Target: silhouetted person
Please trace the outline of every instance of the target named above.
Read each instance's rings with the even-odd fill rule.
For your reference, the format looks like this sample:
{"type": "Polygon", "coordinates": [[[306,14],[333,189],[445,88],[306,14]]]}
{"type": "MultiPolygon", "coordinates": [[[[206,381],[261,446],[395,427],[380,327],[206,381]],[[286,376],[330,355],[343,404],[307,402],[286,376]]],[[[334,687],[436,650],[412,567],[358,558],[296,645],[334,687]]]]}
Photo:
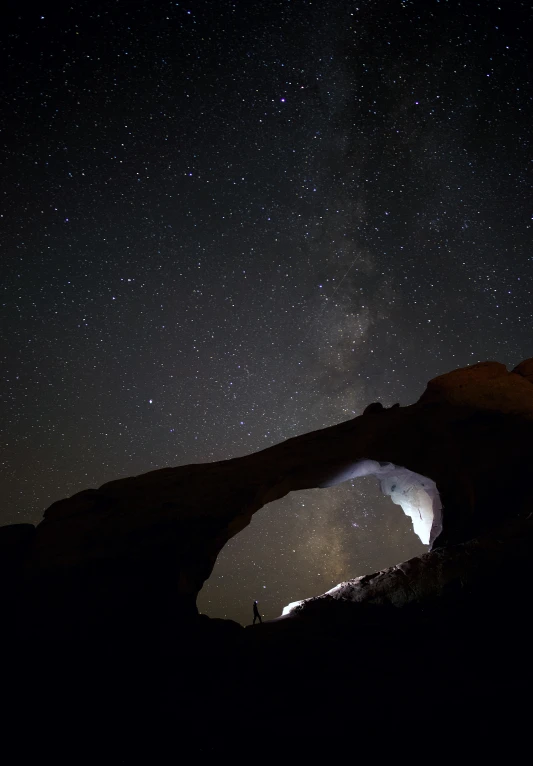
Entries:
{"type": "Polygon", "coordinates": [[[253,606],[253,616],[254,614],[253,623],[255,625],[257,618],[261,624],[262,623],[262,619],[258,609],[257,603],[258,604],[257,600],[255,600],[253,606]]]}

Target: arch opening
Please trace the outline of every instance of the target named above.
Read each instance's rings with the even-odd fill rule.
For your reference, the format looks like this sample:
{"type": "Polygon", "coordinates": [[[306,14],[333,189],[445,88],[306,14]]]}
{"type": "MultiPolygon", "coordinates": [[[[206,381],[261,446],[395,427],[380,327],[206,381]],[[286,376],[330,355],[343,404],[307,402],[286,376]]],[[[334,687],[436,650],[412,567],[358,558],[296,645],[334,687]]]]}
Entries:
{"type": "Polygon", "coordinates": [[[437,489],[434,482],[405,468],[364,459],[333,476],[317,488],[297,491],[269,504],[254,515],[250,525],[229,541],[219,555],[214,569],[198,597],[198,610],[213,617],[229,618],[245,624],[252,622],[251,606],[257,598],[264,618],[273,619],[280,615],[284,604],[290,603],[290,609],[302,601],[330,590],[340,582],[375,572],[426,552],[440,530],[441,505],[437,489]],[[402,508],[403,513],[395,512],[390,500],[402,508]]]}
{"type": "MultiPolygon", "coordinates": [[[[382,494],[391,498],[392,502],[401,507],[406,517],[410,518],[414,532],[424,546],[430,547],[442,529],[442,504],[438,490],[434,481],[406,468],[389,463],[382,463],[371,460],[362,460],[341,472],[322,485],[324,487],[331,486],[365,476],[375,476],[378,480],[382,494]]],[[[288,603],[282,610],[282,616],[287,616],[297,607],[301,605],[305,599],[288,603]]],[[[336,585],[325,593],[335,592],[340,586],[336,585]]]]}

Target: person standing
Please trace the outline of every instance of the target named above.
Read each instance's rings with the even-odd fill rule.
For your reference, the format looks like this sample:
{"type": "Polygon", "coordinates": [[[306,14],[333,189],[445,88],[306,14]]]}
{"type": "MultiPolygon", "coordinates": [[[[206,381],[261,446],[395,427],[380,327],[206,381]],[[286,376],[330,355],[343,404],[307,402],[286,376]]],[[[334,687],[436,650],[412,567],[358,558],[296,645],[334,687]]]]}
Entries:
{"type": "Polygon", "coordinates": [[[255,600],[253,606],[253,613],[254,617],[253,618],[253,624],[255,625],[257,618],[261,624],[262,623],[262,619],[258,608],[258,602],[259,601],[255,600]]]}

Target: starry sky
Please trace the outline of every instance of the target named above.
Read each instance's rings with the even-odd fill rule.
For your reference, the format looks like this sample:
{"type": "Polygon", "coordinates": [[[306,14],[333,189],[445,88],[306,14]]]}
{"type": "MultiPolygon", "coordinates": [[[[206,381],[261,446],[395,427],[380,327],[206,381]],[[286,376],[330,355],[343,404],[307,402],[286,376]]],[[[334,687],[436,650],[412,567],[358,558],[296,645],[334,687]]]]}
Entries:
{"type": "MultiPolygon", "coordinates": [[[[481,360],[495,359],[512,366],[533,353],[532,36],[532,3],[455,0],[257,0],[192,0],[188,3],[130,0],[60,2],[7,3],[2,22],[1,192],[2,428],[1,523],[38,522],[49,503],[83,489],[164,466],[224,459],[259,450],[289,437],[353,417],[372,401],[412,403],[432,376],[481,360]]],[[[265,617],[276,617],[287,602],[320,593],[340,581],[390,565],[424,551],[399,508],[381,496],[374,479],[303,492],[266,507],[223,552],[198,604],[208,614],[249,621],[254,597],[265,617]]]]}

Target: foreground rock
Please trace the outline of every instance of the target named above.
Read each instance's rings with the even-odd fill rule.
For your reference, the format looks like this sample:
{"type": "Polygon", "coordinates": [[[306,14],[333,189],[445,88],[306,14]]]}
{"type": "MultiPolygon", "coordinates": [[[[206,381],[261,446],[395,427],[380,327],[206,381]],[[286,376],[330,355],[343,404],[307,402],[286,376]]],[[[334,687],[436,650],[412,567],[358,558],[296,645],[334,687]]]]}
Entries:
{"type": "MultiPolygon", "coordinates": [[[[347,616],[353,613],[354,606],[408,608],[414,606],[424,608],[458,606],[462,602],[471,600],[473,593],[478,600],[486,589],[490,599],[501,590],[502,578],[505,585],[501,595],[508,600],[509,579],[512,572],[520,571],[526,577],[532,561],[533,541],[533,518],[531,513],[527,518],[504,524],[491,530],[491,534],[462,543],[437,549],[376,573],[365,575],[339,584],[325,594],[288,605],[284,611],[284,615],[294,618],[310,620],[327,621],[329,611],[339,616],[341,607],[345,609],[347,616]]],[[[526,580],[514,580],[514,596],[518,590],[527,591],[526,580]]]]}

